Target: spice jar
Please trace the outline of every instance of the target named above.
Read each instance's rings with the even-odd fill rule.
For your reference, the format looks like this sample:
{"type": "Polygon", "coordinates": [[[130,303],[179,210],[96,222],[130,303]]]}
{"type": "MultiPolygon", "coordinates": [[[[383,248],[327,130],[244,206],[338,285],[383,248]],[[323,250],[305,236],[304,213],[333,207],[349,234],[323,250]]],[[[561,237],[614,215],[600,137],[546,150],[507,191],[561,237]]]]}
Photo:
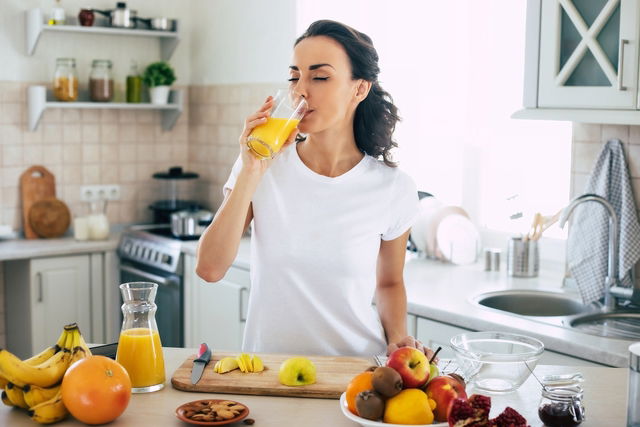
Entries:
{"type": "Polygon", "coordinates": [[[95,16],[94,11],[90,8],[82,8],[79,13],[78,18],[79,22],[81,26],[92,26],[94,22],[95,16]]]}
{"type": "Polygon", "coordinates": [[[571,427],[578,426],[585,418],[585,410],[582,402],[583,390],[581,386],[568,386],[564,387],[545,387],[542,391],[542,395],[538,409],[539,418],[547,427],[571,427]]]}
{"type": "Polygon", "coordinates": [[[112,70],[112,62],[109,60],[103,60],[97,59],[92,61],[92,67],[89,78],[89,96],[92,101],[99,102],[108,102],[112,100],[114,92],[114,83],[111,68],[112,70]]]}
{"type": "Polygon", "coordinates": [[[78,97],[78,79],[75,62],[75,58],[58,58],[56,61],[56,65],[53,82],[53,94],[58,101],[76,101],[78,97]]]}

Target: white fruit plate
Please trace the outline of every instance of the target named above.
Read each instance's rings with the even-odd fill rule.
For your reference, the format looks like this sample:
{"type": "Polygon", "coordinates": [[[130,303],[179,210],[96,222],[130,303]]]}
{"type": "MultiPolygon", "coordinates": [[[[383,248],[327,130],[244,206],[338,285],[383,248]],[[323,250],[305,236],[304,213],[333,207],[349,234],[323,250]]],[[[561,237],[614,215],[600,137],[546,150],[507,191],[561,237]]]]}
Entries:
{"type": "MultiPolygon", "coordinates": [[[[383,423],[385,422],[375,421],[369,420],[355,415],[349,411],[348,406],[346,400],[346,396],[343,392],[340,397],[340,406],[343,414],[349,419],[357,423],[363,427],[407,427],[406,425],[383,423]]],[[[423,425],[425,424],[418,425],[414,425],[414,427],[448,427],[448,423],[433,423],[435,424],[423,425]]]]}

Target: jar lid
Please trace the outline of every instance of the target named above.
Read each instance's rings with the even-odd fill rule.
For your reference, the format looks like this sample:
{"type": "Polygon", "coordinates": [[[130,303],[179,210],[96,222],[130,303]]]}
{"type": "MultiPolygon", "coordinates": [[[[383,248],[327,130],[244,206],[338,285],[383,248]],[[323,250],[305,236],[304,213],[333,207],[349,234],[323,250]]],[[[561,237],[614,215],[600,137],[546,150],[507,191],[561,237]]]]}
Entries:
{"type": "Polygon", "coordinates": [[[583,388],[578,385],[573,386],[553,387],[546,386],[542,391],[542,396],[553,400],[564,401],[570,401],[583,398],[583,388]]]}
{"type": "Polygon", "coordinates": [[[62,62],[70,62],[75,64],[75,58],[57,58],[56,61],[57,63],[62,62]]]}
{"type": "Polygon", "coordinates": [[[158,179],[194,179],[199,177],[198,173],[190,172],[184,172],[182,167],[176,166],[177,167],[172,167],[166,172],[158,172],[153,174],[152,177],[158,179]]]}
{"type": "Polygon", "coordinates": [[[92,66],[98,66],[98,65],[111,67],[112,65],[112,61],[107,59],[94,59],[92,62],[92,66]]]}

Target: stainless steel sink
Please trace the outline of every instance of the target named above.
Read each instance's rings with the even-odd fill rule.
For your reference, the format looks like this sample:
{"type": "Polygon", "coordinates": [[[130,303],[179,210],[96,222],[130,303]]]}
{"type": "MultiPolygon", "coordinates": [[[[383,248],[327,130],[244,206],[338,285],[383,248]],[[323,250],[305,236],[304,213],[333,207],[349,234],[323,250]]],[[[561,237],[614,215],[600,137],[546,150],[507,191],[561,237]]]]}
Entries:
{"type": "Polygon", "coordinates": [[[568,316],[586,312],[591,307],[585,305],[579,300],[558,292],[526,290],[508,290],[506,291],[500,291],[484,293],[476,297],[476,302],[483,306],[516,314],[526,316],[568,316]]]}
{"type": "Polygon", "coordinates": [[[628,339],[636,340],[640,339],[640,312],[626,311],[618,311],[617,312],[586,314],[588,315],[577,316],[568,322],[572,328],[590,334],[604,337],[628,339]]]}

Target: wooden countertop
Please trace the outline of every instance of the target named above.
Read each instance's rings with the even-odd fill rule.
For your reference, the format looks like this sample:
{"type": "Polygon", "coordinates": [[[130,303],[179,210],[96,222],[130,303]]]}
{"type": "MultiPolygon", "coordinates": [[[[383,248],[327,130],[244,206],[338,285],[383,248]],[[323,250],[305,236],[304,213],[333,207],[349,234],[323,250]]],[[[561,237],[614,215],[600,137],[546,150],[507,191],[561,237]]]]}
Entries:
{"type": "MultiPolygon", "coordinates": [[[[134,394],[125,413],[109,426],[127,426],[136,427],[146,425],[169,426],[186,426],[175,417],[175,408],[181,404],[189,401],[208,398],[226,398],[238,401],[248,406],[251,412],[249,417],[254,419],[256,427],[352,427],[358,425],[345,418],[340,409],[338,400],[303,398],[294,398],[198,393],[188,393],[173,389],[170,384],[171,375],[189,355],[196,353],[196,349],[164,348],[167,379],[166,387],[158,392],[146,394],[134,394]]],[[[582,372],[585,378],[584,386],[585,392],[584,402],[587,419],[581,426],[625,426],[626,421],[628,369],[624,368],[588,367],[575,368],[563,366],[540,365],[534,371],[539,376],[550,373],[582,372]]],[[[537,408],[540,397],[540,387],[531,376],[517,392],[502,396],[492,396],[493,405],[491,415],[495,416],[507,406],[511,406],[523,414],[532,427],[542,426],[537,415],[537,408]]],[[[0,405],[0,426],[35,426],[25,412],[0,405]]],[[[83,425],[71,417],[56,426],[78,426],[83,425]]],[[[237,422],[237,426],[245,425],[237,422]]]]}

